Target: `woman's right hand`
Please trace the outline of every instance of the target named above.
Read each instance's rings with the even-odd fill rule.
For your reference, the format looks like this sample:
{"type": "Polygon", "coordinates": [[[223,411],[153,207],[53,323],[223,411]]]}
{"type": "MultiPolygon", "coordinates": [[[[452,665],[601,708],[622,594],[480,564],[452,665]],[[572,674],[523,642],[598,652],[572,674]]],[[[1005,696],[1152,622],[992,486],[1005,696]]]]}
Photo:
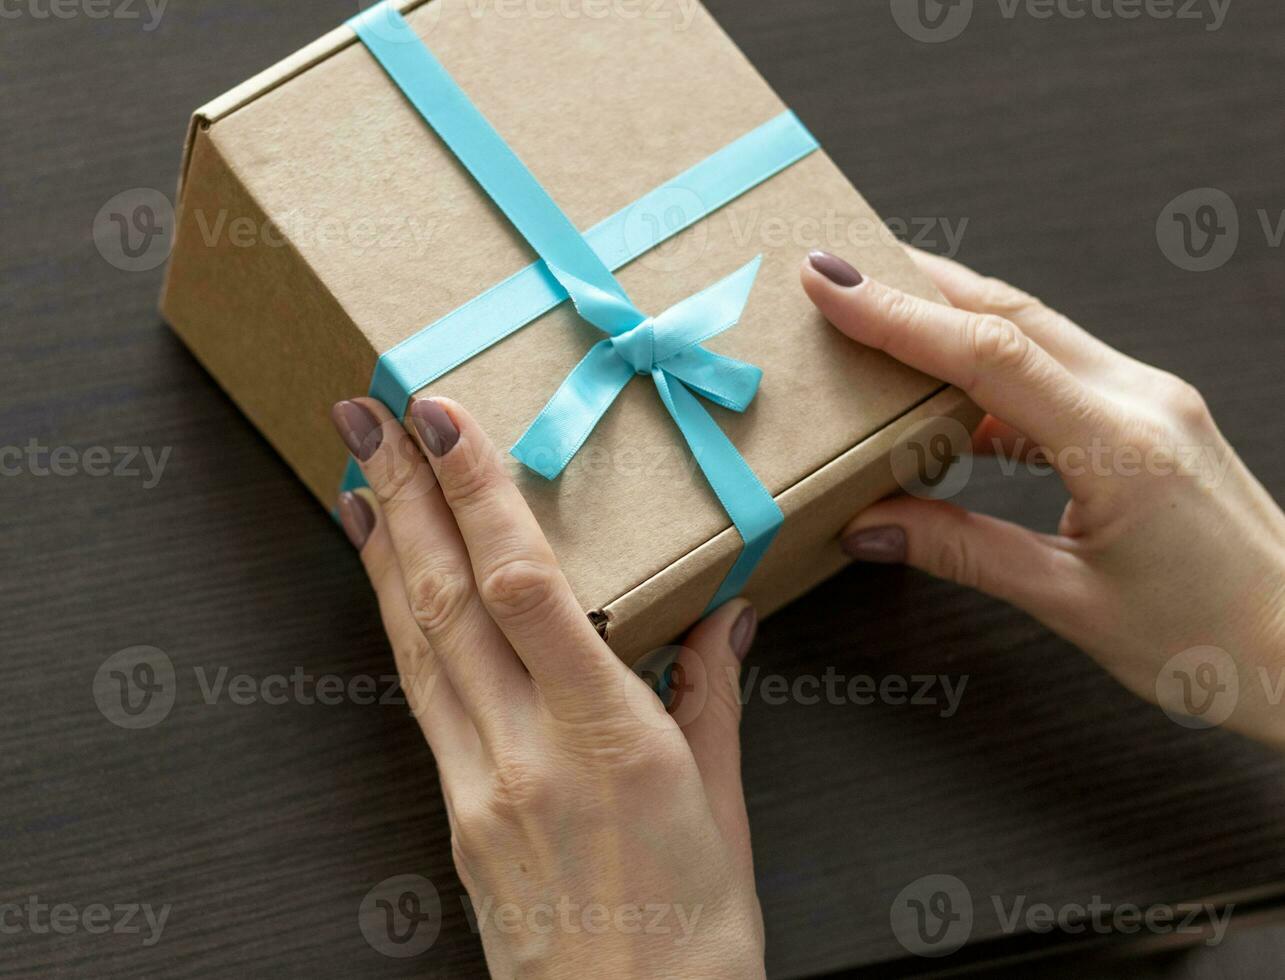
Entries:
{"type": "Polygon", "coordinates": [[[1285,748],[1285,515],[1220,434],[1201,396],[1189,383],[1117,352],[1023,292],[951,261],[908,250],[953,306],[935,304],[863,277],[841,258],[813,252],[802,268],[803,288],[818,307],[842,333],[961,388],[988,413],[972,438],[974,451],[1032,458],[1037,451],[1059,473],[1071,496],[1056,534],[1042,534],[939,501],[903,496],[878,502],[855,517],[843,534],[844,550],[865,561],[902,562],[1012,602],[1094,657],[1129,689],[1200,728],[1219,723],[1285,748]]]}
{"type": "Polygon", "coordinates": [[[415,398],[403,426],[382,403],[364,397],[335,405],[333,420],[370,486],[340,497],[339,515],[371,578],[407,696],[438,763],[457,871],[470,897],[492,977],[747,980],[764,977],[762,917],[754,886],[749,827],[741,781],[738,672],[755,633],[755,613],[744,598],[723,604],[687,635],[671,676],[682,685],[669,714],[647,684],[620,661],[590,624],[498,450],[464,408],[445,399],[415,398]]]}

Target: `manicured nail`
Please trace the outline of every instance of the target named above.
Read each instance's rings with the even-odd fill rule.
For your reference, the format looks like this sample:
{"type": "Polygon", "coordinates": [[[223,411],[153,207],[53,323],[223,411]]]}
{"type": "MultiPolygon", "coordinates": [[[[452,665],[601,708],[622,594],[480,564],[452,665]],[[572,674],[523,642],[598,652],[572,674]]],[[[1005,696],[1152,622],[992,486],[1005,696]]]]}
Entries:
{"type": "Polygon", "coordinates": [[[447,412],[436,402],[429,398],[413,401],[410,412],[411,420],[428,452],[435,457],[440,457],[451,450],[459,439],[459,432],[447,412]]]}
{"type": "Polygon", "coordinates": [[[905,563],[907,555],[907,543],[905,530],[898,526],[882,526],[857,531],[843,538],[841,542],[842,549],[850,556],[861,561],[883,563],[905,563]]]}
{"type": "Polygon", "coordinates": [[[753,606],[748,606],[738,615],[731,628],[729,634],[729,644],[734,654],[738,660],[743,661],[751,646],[756,631],[757,615],[753,606]]]}
{"type": "Polygon", "coordinates": [[[360,552],[375,526],[376,518],[370,505],[361,495],[351,492],[345,492],[340,495],[338,502],[338,510],[341,524],[351,543],[360,552]]]}
{"type": "Polygon", "coordinates": [[[332,420],[347,447],[354,457],[363,462],[369,459],[378,448],[382,440],[382,430],[376,417],[366,408],[357,402],[345,400],[337,403],[333,406],[331,413],[332,420]]]}
{"type": "Polygon", "coordinates": [[[862,274],[848,262],[826,251],[814,250],[809,253],[809,261],[813,268],[834,283],[842,287],[853,287],[863,283],[862,274]]]}

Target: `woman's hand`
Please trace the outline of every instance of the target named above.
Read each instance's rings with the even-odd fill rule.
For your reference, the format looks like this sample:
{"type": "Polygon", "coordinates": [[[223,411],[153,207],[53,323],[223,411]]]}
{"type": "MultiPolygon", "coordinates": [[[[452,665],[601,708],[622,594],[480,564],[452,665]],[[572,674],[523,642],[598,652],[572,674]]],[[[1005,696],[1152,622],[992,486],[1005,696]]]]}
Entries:
{"type": "Polygon", "coordinates": [[[924,301],[863,277],[846,262],[827,253],[811,253],[802,270],[803,288],[825,316],[843,333],[962,389],[989,414],[973,436],[973,451],[1030,457],[1036,451],[1060,474],[1071,496],[1056,534],[1041,534],[948,504],[905,496],[879,502],[856,517],[843,534],[844,550],[865,561],[903,562],[1014,603],[1089,653],[1131,690],[1171,711],[1200,716],[1285,747],[1285,709],[1280,700],[1285,677],[1285,515],[1221,436],[1197,390],[1177,377],[1126,357],[1021,291],[955,263],[911,249],[912,256],[954,307],[924,301]]]}
{"type": "Polygon", "coordinates": [[[726,605],[693,630],[677,663],[683,677],[682,728],[645,684],[611,653],[579,606],[531,512],[487,437],[461,406],[440,398],[413,401],[405,430],[378,401],[360,399],[336,404],[333,419],[372,488],[340,498],[341,519],[370,576],[408,697],[438,763],[452,834],[455,865],[473,903],[490,971],[495,977],[750,978],[763,975],[763,938],[739,767],[739,665],[754,636],[754,611],[743,599],[726,605]]]}

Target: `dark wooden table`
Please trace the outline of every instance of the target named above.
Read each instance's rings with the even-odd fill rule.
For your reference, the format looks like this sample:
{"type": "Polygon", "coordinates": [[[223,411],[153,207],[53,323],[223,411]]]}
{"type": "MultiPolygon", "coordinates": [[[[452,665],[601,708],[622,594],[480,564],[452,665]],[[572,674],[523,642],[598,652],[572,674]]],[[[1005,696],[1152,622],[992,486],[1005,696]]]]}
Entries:
{"type": "MultiPolygon", "coordinates": [[[[0,906],[0,976],[476,976],[484,965],[463,911],[432,761],[404,706],[262,701],[202,689],[244,674],[255,689],[267,678],[386,678],[393,668],[359,564],[338,530],[155,315],[161,271],[124,272],[103,259],[90,232],[97,212],[114,194],[142,187],[172,193],[188,111],[352,15],[357,0],[171,0],[157,23],[142,3],[7,3],[0,29],[3,249],[0,447],[22,447],[0,479],[4,657],[0,658],[0,906]],[[430,878],[442,899],[441,936],[425,955],[404,961],[379,954],[358,931],[358,905],[375,882],[410,872],[430,878]],[[117,650],[158,647],[175,669],[169,716],[142,729],[114,725],[99,707],[117,650]],[[91,474],[128,464],[123,446],[169,454],[160,477],[91,474]],[[141,913],[123,923],[129,905],[158,911],[172,905],[158,942],[141,913]],[[62,451],[59,476],[26,453],[31,442],[62,451]]],[[[1005,606],[900,570],[853,569],[765,623],[750,668],[792,680],[837,672],[968,678],[960,706],[779,703],[757,692],[745,710],[745,775],[773,976],[796,977],[853,967],[899,974],[1061,949],[1117,948],[1094,934],[1006,932],[993,906],[999,902],[1230,903],[1249,922],[1285,899],[1285,761],[1225,732],[1189,732],[1121,690],[1076,650],[1005,606]],[[910,956],[890,927],[890,907],[901,889],[927,874],[955,875],[974,896],[973,942],[943,961],[910,956]]],[[[968,29],[948,43],[922,44],[897,27],[888,2],[711,0],[714,12],[880,211],[946,251],[943,227],[964,228],[961,258],[1024,285],[1129,353],[1187,376],[1205,392],[1226,434],[1278,498],[1285,486],[1281,414],[1285,275],[1259,209],[1277,221],[1285,202],[1285,6],[1260,0],[1235,0],[1218,31],[1203,1],[1203,20],[1037,17],[1025,7],[977,0],[968,29]],[[1180,192],[1212,186],[1229,193],[1240,210],[1240,247],[1216,272],[1184,272],[1157,246],[1157,216],[1180,192]]],[[[1057,485],[979,464],[964,502],[1049,527],[1063,504],[1057,485]]]]}

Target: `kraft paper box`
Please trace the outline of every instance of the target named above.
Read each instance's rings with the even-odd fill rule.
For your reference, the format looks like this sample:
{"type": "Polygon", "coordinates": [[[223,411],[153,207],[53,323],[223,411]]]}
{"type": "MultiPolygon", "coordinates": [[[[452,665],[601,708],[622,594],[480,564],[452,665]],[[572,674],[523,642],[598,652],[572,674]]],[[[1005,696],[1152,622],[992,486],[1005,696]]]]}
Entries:
{"type": "MultiPolygon", "coordinates": [[[[538,258],[347,27],[341,27],[196,112],[180,177],[176,240],[161,303],[163,316],[327,508],[333,506],[348,456],[328,421],[333,402],[367,392],[378,356],[538,258]]],[[[812,246],[843,253],[869,275],[925,296],[938,296],[877,222],[876,216],[822,150],[801,159],[619,270],[615,275],[640,309],[656,314],[761,255],[762,265],[739,324],[705,343],[708,348],[764,369],[758,397],[742,415],[703,402],[783,509],[785,524],[745,590],[764,614],[797,597],[844,565],[836,534],[857,509],[893,491],[912,453],[896,451],[910,438],[923,445],[939,430],[957,436],[978,414],[959,392],[842,337],[819,316],[798,285],[798,265],[812,246]]],[[[788,108],[695,0],[547,5],[496,0],[413,0],[400,6],[408,22],[579,229],[587,229],[788,108]]],[[[561,476],[549,482],[506,456],[588,616],[627,663],[675,638],[701,615],[742,545],[647,378],[631,381],[561,476]]],[[[600,334],[565,302],[428,387],[469,407],[502,449],[513,443],[600,334]]]]}

